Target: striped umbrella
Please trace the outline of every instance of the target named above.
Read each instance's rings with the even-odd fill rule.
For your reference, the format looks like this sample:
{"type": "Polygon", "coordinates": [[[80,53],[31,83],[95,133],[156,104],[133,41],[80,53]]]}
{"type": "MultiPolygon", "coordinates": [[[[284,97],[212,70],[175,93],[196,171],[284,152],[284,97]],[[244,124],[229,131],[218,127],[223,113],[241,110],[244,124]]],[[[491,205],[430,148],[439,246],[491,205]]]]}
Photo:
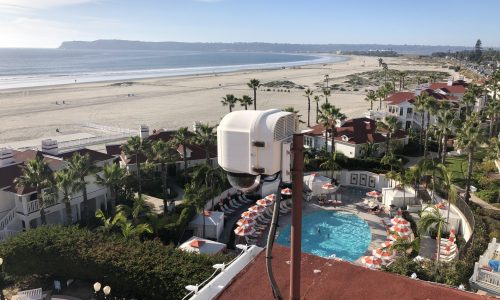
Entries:
{"type": "Polygon", "coordinates": [[[270,200],[266,199],[261,199],[257,201],[256,200],[256,204],[260,206],[266,207],[272,205],[274,202],[270,200]]]}
{"type": "Polygon", "coordinates": [[[389,240],[395,241],[399,239],[402,239],[407,240],[411,237],[409,235],[407,236],[401,236],[397,233],[392,233],[394,234],[390,234],[388,237],[389,240]]]}
{"type": "Polygon", "coordinates": [[[283,189],[281,190],[281,194],[285,195],[289,196],[287,195],[292,195],[292,189],[288,188],[283,189]]]}
{"type": "Polygon", "coordinates": [[[394,258],[395,256],[395,251],[392,250],[388,248],[381,248],[383,247],[372,250],[372,253],[374,257],[382,259],[384,261],[390,260],[394,258]]]}
{"type": "Polygon", "coordinates": [[[406,226],[409,227],[410,225],[410,223],[405,219],[399,216],[397,216],[391,219],[391,223],[394,225],[406,226]]]}
{"type": "Polygon", "coordinates": [[[394,241],[390,240],[389,240],[387,241],[386,241],[382,243],[381,244],[381,248],[387,248],[392,246],[393,244],[394,246],[394,241]]]}
{"type": "Polygon", "coordinates": [[[383,193],[374,190],[372,191],[371,191],[365,194],[370,197],[377,198],[381,196],[382,194],[383,193]]]}
{"type": "Polygon", "coordinates": [[[390,231],[395,231],[398,235],[403,236],[408,236],[412,234],[412,229],[407,226],[397,225],[393,225],[395,226],[390,227],[390,231]]]}
{"type": "Polygon", "coordinates": [[[249,211],[257,213],[262,213],[265,209],[265,207],[259,205],[255,205],[251,207],[247,210],[249,211]]]}
{"type": "Polygon", "coordinates": [[[382,260],[379,258],[372,256],[363,256],[361,259],[361,261],[366,267],[371,268],[379,268],[382,263],[382,260]]]}
{"type": "Polygon", "coordinates": [[[252,226],[256,223],[254,219],[240,219],[237,221],[237,225],[240,226],[252,226]]]}
{"type": "Polygon", "coordinates": [[[264,199],[272,201],[275,201],[276,199],[276,194],[269,194],[271,195],[267,195],[264,199]]]}
{"type": "Polygon", "coordinates": [[[251,211],[246,211],[241,214],[242,219],[243,218],[248,219],[254,219],[259,216],[259,214],[255,212],[251,211]]]}
{"type": "Polygon", "coordinates": [[[250,235],[254,233],[255,233],[255,231],[253,227],[245,226],[238,226],[234,231],[235,234],[239,236],[245,236],[250,235]]]}

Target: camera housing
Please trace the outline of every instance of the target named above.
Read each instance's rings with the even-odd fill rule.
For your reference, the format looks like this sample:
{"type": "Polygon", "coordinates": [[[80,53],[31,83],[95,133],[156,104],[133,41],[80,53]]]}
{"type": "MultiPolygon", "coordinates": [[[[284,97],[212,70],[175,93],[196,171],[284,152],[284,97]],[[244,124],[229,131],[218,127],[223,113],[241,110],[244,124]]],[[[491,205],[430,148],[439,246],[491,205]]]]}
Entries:
{"type": "Polygon", "coordinates": [[[296,130],[296,115],[289,112],[284,112],[277,109],[262,111],[247,110],[231,112],[222,119],[217,129],[218,164],[228,173],[228,179],[232,186],[244,192],[249,192],[257,188],[261,178],[282,171],[284,165],[288,165],[288,175],[289,173],[290,155],[289,146],[293,135],[296,130]]]}

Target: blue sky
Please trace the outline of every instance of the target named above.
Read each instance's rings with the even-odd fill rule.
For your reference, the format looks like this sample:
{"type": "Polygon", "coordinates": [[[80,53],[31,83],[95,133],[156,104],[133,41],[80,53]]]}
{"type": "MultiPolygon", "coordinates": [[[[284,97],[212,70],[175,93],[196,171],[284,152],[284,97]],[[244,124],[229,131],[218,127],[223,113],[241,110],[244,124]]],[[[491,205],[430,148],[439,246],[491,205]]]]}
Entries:
{"type": "Polygon", "coordinates": [[[380,1],[358,0],[339,1],[317,0],[132,0],[0,0],[0,47],[57,47],[64,40],[122,39],[155,41],[246,42],[330,43],[354,43],[452,45],[473,46],[477,38],[481,38],[484,46],[500,47],[500,0],[467,1],[463,0],[424,0],[414,1],[394,0],[380,1]]]}

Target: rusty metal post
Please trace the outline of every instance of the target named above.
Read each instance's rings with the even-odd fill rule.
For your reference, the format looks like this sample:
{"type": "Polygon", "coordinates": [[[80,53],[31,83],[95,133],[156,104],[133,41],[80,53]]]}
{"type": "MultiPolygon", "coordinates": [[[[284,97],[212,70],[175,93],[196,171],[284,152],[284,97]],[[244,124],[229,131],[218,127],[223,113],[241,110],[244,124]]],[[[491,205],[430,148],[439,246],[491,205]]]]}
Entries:
{"type": "Polygon", "coordinates": [[[292,201],[291,245],[291,250],[290,287],[290,300],[299,300],[300,298],[301,251],[301,238],[302,216],[303,190],[303,169],[304,165],[303,142],[303,134],[294,134],[292,147],[293,161],[291,173],[292,173],[292,182],[293,186],[292,201]]]}

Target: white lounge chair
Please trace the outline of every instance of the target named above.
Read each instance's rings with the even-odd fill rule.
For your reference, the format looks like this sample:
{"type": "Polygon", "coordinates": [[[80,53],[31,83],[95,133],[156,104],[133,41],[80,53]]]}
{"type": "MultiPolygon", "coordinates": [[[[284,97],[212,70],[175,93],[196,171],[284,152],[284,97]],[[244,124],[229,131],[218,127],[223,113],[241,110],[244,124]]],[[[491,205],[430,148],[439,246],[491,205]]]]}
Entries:
{"type": "Polygon", "coordinates": [[[243,202],[248,203],[254,202],[253,201],[253,200],[248,198],[244,195],[241,195],[240,198],[243,202]]]}
{"type": "Polygon", "coordinates": [[[238,207],[242,206],[242,204],[237,202],[236,200],[232,199],[231,199],[229,203],[232,208],[240,208],[238,207]]]}
{"type": "Polygon", "coordinates": [[[234,213],[235,210],[231,209],[230,209],[226,204],[222,206],[222,208],[224,211],[224,212],[229,214],[234,213]]]}

